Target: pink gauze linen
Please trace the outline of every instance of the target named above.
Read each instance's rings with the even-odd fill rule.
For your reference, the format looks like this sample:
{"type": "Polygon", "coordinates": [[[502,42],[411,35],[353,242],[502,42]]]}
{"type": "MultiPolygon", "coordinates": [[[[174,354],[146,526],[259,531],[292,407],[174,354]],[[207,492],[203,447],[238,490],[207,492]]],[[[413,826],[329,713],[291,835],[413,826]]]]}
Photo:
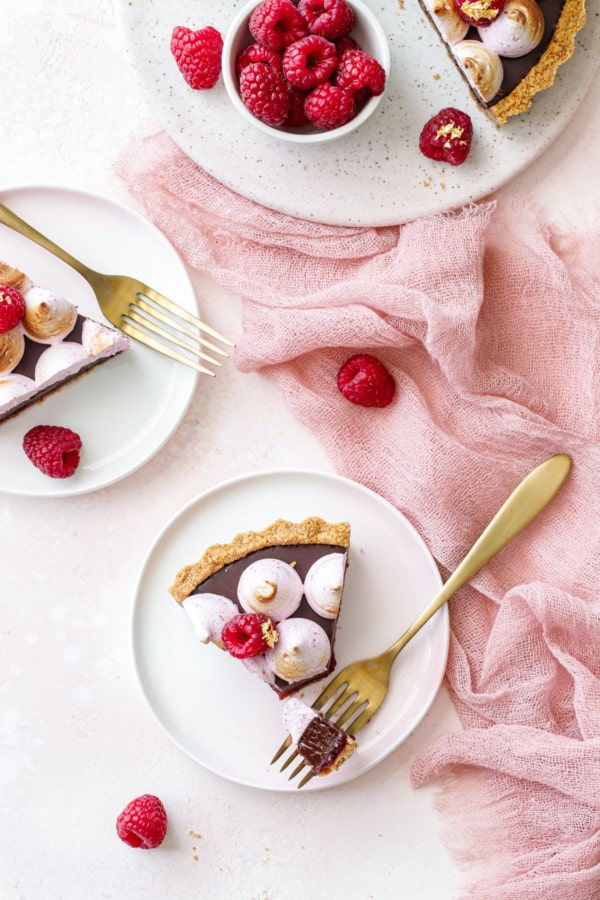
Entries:
{"type": "Polygon", "coordinates": [[[455,214],[434,216],[395,228],[343,228],[304,222],[264,208],[229,191],[190,161],[164,133],[158,133],[126,149],[116,167],[133,195],[188,262],[243,297],[243,336],[235,358],[240,371],[259,371],[278,384],[295,416],[317,435],[337,471],[375,490],[403,512],[424,538],[445,576],[454,568],[495,511],[525,474],[552,453],[567,452],[574,466],[563,489],[541,516],[450,602],[451,641],[446,681],[465,730],[439,738],[413,761],[414,786],[440,778],[439,805],[448,819],[449,843],[465,871],[464,897],[510,900],[598,900],[600,890],[600,235],[559,235],[543,224],[530,203],[487,202],[455,214]],[[358,350],[375,353],[395,376],[398,396],[385,410],[352,406],[336,389],[336,373],[343,360],[358,350]]]}

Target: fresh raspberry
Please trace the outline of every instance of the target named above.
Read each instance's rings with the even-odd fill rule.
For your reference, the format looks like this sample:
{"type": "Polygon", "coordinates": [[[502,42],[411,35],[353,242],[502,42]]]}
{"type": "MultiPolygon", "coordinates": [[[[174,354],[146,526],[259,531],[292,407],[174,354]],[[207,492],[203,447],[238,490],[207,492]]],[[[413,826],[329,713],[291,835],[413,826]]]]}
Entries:
{"type": "Polygon", "coordinates": [[[249,30],[255,40],[274,50],[282,50],[292,43],[308,34],[308,26],[303,17],[291,0],[265,0],[254,9],[249,21],[249,30]]]}
{"type": "Polygon", "coordinates": [[[335,41],[336,48],[339,58],[346,50],[353,49],[360,49],[358,44],[352,37],[348,36],[335,41]]]}
{"type": "Polygon", "coordinates": [[[326,82],[313,89],[305,100],[304,109],[307,117],[312,124],[325,130],[330,130],[344,125],[354,117],[356,109],[352,93],[330,83],[326,82]]]}
{"type": "Polygon", "coordinates": [[[74,474],[79,464],[82,441],[78,434],[65,427],[48,425],[39,425],[29,430],[25,435],[23,441],[23,450],[32,463],[46,475],[55,478],[67,478],[74,474]]]}
{"type": "Polygon", "coordinates": [[[145,794],[131,801],[120,814],[116,821],[116,829],[120,839],[130,846],[143,849],[151,849],[159,846],[165,838],[167,829],[167,817],[165,809],[160,799],[152,794],[145,794]]]}
{"type": "Polygon", "coordinates": [[[338,389],[350,402],[365,407],[384,407],[390,404],[395,394],[395,383],[393,377],[377,358],[368,354],[356,354],[348,359],[339,370],[337,378],[338,389]]]}
{"type": "Polygon", "coordinates": [[[335,83],[340,87],[355,92],[360,91],[367,88],[372,96],[379,96],[384,90],[386,78],[385,71],[378,61],[361,49],[348,49],[341,55],[335,77],[335,83]]]}
{"type": "Polygon", "coordinates": [[[496,20],[504,7],[506,0],[454,0],[454,4],[456,11],[461,18],[470,25],[476,27],[486,27],[496,20]]]}
{"type": "Polygon", "coordinates": [[[349,35],[355,25],[355,17],[352,8],[343,0],[299,0],[298,9],[308,24],[310,33],[320,35],[332,41],[349,35]]]}
{"type": "Polygon", "coordinates": [[[236,72],[239,77],[243,68],[252,63],[261,63],[281,71],[282,65],[282,58],[281,53],[257,43],[252,43],[243,49],[238,55],[236,61],[236,72]]]}
{"type": "Polygon", "coordinates": [[[178,25],[172,32],[170,48],[176,62],[188,85],[194,90],[209,89],[215,86],[221,71],[221,58],[223,43],[222,35],[213,26],[208,26],[196,31],[178,25]]]}
{"type": "Polygon", "coordinates": [[[324,38],[317,35],[310,35],[295,42],[284,51],[282,64],[284,76],[290,84],[303,90],[309,90],[328,80],[337,68],[338,58],[335,45],[324,38]]]}
{"type": "Polygon", "coordinates": [[[427,122],[420,133],[419,147],[424,156],[434,160],[447,162],[453,166],[457,166],[463,163],[469,154],[473,133],[472,123],[470,117],[458,109],[450,108],[444,108],[427,122]]]}
{"type": "Polygon", "coordinates": [[[240,92],[242,100],[250,112],[255,116],[270,125],[277,126],[285,123],[290,107],[290,100],[289,89],[281,73],[275,69],[260,63],[251,63],[242,70],[240,77],[240,92]]]}
{"type": "Polygon", "coordinates": [[[242,659],[256,656],[265,652],[278,641],[278,633],[271,617],[258,613],[243,613],[235,616],[224,625],[221,635],[224,646],[232,656],[242,659]]]}
{"type": "Polygon", "coordinates": [[[305,112],[304,107],[305,100],[308,95],[306,91],[303,91],[297,88],[289,87],[290,101],[290,109],[285,122],[285,126],[294,128],[303,126],[309,123],[305,112]]]}
{"type": "Polygon", "coordinates": [[[16,288],[8,284],[0,284],[0,334],[10,331],[18,324],[25,314],[25,303],[21,292],[16,288]]]}

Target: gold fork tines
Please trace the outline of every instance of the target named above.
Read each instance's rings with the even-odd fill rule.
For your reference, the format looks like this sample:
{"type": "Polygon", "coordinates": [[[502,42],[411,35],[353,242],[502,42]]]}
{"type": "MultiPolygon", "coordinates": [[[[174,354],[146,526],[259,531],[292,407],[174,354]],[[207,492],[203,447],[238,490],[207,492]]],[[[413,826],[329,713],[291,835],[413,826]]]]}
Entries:
{"type": "MultiPolygon", "coordinates": [[[[563,484],[571,468],[571,458],[565,454],[557,454],[538,466],[524,478],[493,518],[470,550],[431,602],[399,639],[380,655],[353,663],[343,669],[325,688],[311,705],[353,737],[367,725],[384,701],[388,693],[392,666],[399,653],[439,609],[487,563],[528,525],[548,504],[563,484]]],[[[271,762],[275,763],[293,743],[289,736],[277,751],[271,762]]],[[[296,749],[283,764],[280,771],[285,770],[298,756],[296,749]]],[[[306,767],[303,761],[291,772],[290,781],[302,772],[306,767]]],[[[299,789],[313,777],[310,771],[298,784],[299,789]]]]}
{"type": "Polygon", "coordinates": [[[203,374],[214,376],[214,372],[199,360],[220,368],[221,362],[204,352],[201,348],[207,349],[218,356],[227,357],[228,353],[219,344],[233,349],[234,343],[188,311],[146,284],[128,276],[102,274],[88,267],[31,226],[4,205],[0,204],[0,222],[27,237],[58,257],[77,271],[90,285],[95,294],[101,310],[111,324],[139,342],[178,362],[190,367],[203,374]],[[213,339],[208,341],[204,335],[213,339]]]}

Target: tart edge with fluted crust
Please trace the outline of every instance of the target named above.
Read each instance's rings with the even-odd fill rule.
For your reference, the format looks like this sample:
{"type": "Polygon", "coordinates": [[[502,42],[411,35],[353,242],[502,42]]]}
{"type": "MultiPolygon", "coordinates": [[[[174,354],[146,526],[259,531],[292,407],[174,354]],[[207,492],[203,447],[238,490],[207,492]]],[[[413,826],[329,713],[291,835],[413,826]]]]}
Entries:
{"type": "Polygon", "coordinates": [[[526,112],[537,94],[554,84],[558,68],[574,54],[576,36],[586,23],[585,0],[566,0],[549,44],[537,62],[517,85],[506,96],[487,105],[480,99],[455,54],[452,45],[444,36],[426,0],[419,0],[419,4],[444,44],[452,60],[467,83],[478,106],[498,125],[504,125],[508,118],[526,112]]]}
{"type": "Polygon", "coordinates": [[[182,603],[206,579],[224,567],[256,551],[270,547],[315,544],[337,546],[348,549],[351,528],[347,522],[329,523],[318,517],[310,517],[299,523],[279,519],[260,531],[251,531],[239,533],[228,544],[217,544],[209,546],[198,561],[179,570],[169,592],[178,603],[182,603]]]}
{"type": "Polygon", "coordinates": [[[550,43],[539,60],[509,95],[487,109],[487,114],[499,124],[504,124],[510,116],[521,114],[529,108],[535,95],[553,84],[559,67],[573,55],[575,47],[575,38],[586,22],[585,0],[565,0],[565,4],[550,43]]]}

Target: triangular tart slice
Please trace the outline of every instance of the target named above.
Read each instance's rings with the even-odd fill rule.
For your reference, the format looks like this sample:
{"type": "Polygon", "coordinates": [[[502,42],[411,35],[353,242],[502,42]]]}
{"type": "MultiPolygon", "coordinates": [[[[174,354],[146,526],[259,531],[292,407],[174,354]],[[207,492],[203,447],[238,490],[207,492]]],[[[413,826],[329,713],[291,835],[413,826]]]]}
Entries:
{"type": "Polygon", "coordinates": [[[0,315],[0,423],[31,406],[106,360],[130,348],[129,339],[119,331],[107,325],[101,324],[78,313],[76,306],[51,291],[34,284],[26,274],[6,263],[0,262],[0,303],[8,305],[17,302],[24,313],[14,326],[6,307],[0,315]]]}
{"type": "Polygon", "coordinates": [[[299,523],[278,519],[263,530],[239,533],[229,543],[210,546],[198,561],[180,569],[169,592],[188,614],[198,637],[203,643],[211,642],[231,653],[253,673],[261,678],[281,697],[288,696],[332,671],[335,665],[334,647],[348,558],[350,527],[347,522],[329,523],[318,517],[310,517],[299,523]]]}
{"type": "Polygon", "coordinates": [[[553,85],[558,68],[574,53],[576,36],[586,22],[585,0],[508,0],[504,3],[499,0],[418,0],[438,31],[452,59],[467,82],[477,103],[497,124],[504,124],[508,118],[526,112],[536,94],[553,85]],[[478,26],[470,25],[457,11],[457,4],[470,21],[476,21],[478,26]]]}

